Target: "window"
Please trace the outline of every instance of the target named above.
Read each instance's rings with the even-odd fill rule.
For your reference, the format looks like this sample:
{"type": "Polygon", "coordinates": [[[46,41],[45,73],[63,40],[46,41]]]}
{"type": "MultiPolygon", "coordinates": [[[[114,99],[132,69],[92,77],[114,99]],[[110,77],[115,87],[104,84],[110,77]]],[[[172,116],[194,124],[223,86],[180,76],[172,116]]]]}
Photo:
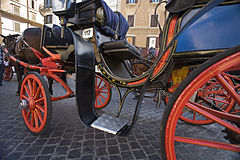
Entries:
{"type": "Polygon", "coordinates": [[[44,24],[52,24],[52,15],[48,15],[44,17],[44,24]]]}
{"type": "Polygon", "coordinates": [[[20,7],[13,5],[13,14],[20,15],[20,7]]]}
{"type": "Polygon", "coordinates": [[[31,6],[29,6],[33,9],[35,9],[35,0],[31,0],[31,6]]]}
{"type": "Polygon", "coordinates": [[[20,23],[16,22],[14,22],[14,31],[16,32],[20,32],[20,23]]]}
{"type": "Polygon", "coordinates": [[[161,0],[150,0],[150,3],[157,3],[161,0]]]}
{"type": "Polygon", "coordinates": [[[129,25],[130,27],[134,27],[134,15],[128,15],[128,19],[127,17],[129,25]]]}
{"type": "MultiPolygon", "coordinates": [[[[151,15],[151,18],[150,27],[157,27],[157,21],[155,15],[151,15]]],[[[158,15],[156,15],[157,17],[158,20],[158,15]]]]}
{"type": "Polygon", "coordinates": [[[129,4],[133,4],[138,3],[138,0],[126,0],[126,3],[129,4]]]}
{"type": "Polygon", "coordinates": [[[147,37],[147,42],[146,47],[148,48],[152,48],[150,47],[154,48],[157,48],[158,47],[157,42],[157,37],[147,37]]]}
{"type": "Polygon", "coordinates": [[[135,43],[136,37],[132,36],[127,36],[126,39],[128,43],[135,45],[135,43]]]}
{"type": "Polygon", "coordinates": [[[44,8],[52,8],[52,0],[45,0],[44,3],[44,8]]]}

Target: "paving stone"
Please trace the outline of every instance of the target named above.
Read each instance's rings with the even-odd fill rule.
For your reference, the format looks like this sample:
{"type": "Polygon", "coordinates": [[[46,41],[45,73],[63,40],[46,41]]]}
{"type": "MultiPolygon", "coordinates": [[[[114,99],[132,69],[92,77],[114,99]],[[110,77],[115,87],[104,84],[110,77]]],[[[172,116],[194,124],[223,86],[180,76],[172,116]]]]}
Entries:
{"type": "Polygon", "coordinates": [[[82,148],[82,143],[80,142],[72,142],[70,148],[71,149],[82,148]]]}
{"type": "Polygon", "coordinates": [[[64,134],[63,137],[65,139],[71,139],[73,136],[73,134],[64,134]]]}
{"type": "Polygon", "coordinates": [[[24,151],[28,148],[29,148],[31,144],[20,144],[16,147],[16,151],[24,151]]]}
{"type": "Polygon", "coordinates": [[[67,158],[80,158],[81,156],[81,149],[73,149],[75,150],[70,150],[68,155],[67,158]]]}
{"type": "Polygon", "coordinates": [[[5,160],[15,160],[20,159],[20,158],[22,154],[22,152],[15,152],[13,153],[12,153],[5,158],[5,160]]]}
{"type": "Polygon", "coordinates": [[[137,149],[141,148],[139,144],[136,142],[130,142],[130,145],[132,149],[137,149]]]}
{"type": "Polygon", "coordinates": [[[60,142],[60,146],[65,146],[70,145],[72,141],[67,139],[62,139],[60,142]]]}
{"type": "Polygon", "coordinates": [[[157,151],[151,146],[144,146],[143,149],[147,155],[149,155],[155,153],[157,151]]]}
{"type": "Polygon", "coordinates": [[[93,155],[83,155],[81,158],[81,160],[94,160],[93,155]]]}
{"type": "Polygon", "coordinates": [[[133,154],[132,155],[131,151],[124,151],[126,152],[122,152],[121,155],[121,156],[123,160],[127,160],[134,159],[133,154]]]}
{"type": "Polygon", "coordinates": [[[120,150],[123,151],[129,150],[131,148],[127,145],[129,144],[120,144],[120,150]]]}
{"type": "Polygon", "coordinates": [[[103,156],[109,154],[106,152],[106,148],[104,147],[100,147],[102,148],[98,148],[96,151],[97,156],[103,156]]]}
{"type": "Polygon", "coordinates": [[[161,160],[160,156],[155,154],[153,155],[148,156],[148,160],[161,160]]]}
{"type": "Polygon", "coordinates": [[[57,155],[66,155],[69,149],[68,147],[57,147],[55,153],[57,155]]]}
{"type": "Polygon", "coordinates": [[[51,158],[51,156],[39,156],[35,159],[38,160],[50,160],[51,158]]]}
{"type": "Polygon", "coordinates": [[[105,137],[103,133],[99,134],[97,134],[95,135],[95,139],[105,139],[105,137]]]}
{"type": "Polygon", "coordinates": [[[85,147],[84,149],[83,147],[82,154],[83,155],[94,155],[95,153],[95,149],[91,147],[85,147]]]}
{"type": "Polygon", "coordinates": [[[42,154],[50,154],[54,153],[56,146],[47,146],[45,147],[44,147],[41,153],[42,154]]]}
{"type": "Polygon", "coordinates": [[[49,145],[54,144],[58,144],[60,142],[60,138],[49,138],[47,144],[51,144],[49,145]]]}
{"type": "Polygon", "coordinates": [[[26,151],[25,155],[39,155],[37,154],[41,151],[42,147],[31,147],[26,151]]]}
{"type": "Polygon", "coordinates": [[[107,139],[107,145],[117,145],[118,143],[116,139],[107,139]]]}
{"type": "Polygon", "coordinates": [[[110,156],[110,160],[121,160],[121,157],[119,156],[110,156]]]}
{"type": "Polygon", "coordinates": [[[50,159],[52,160],[66,160],[68,158],[65,156],[55,156],[50,159]]]}
{"type": "Polygon", "coordinates": [[[83,146],[85,147],[89,146],[93,146],[94,144],[94,140],[86,140],[85,142],[84,140],[83,146]]]}
{"type": "Polygon", "coordinates": [[[106,140],[96,140],[95,142],[95,146],[100,147],[106,146],[106,140]]]}
{"type": "Polygon", "coordinates": [[[133,150],[133,153],[136,159],[141,159],[146,158],[146,156],[144,152],[142,151],[144,150],[133,150]]]}
{"type": "Polygon", "coordinates": [[[35,157],[30,157],[26,156],[26,157],[21,158],[21,160],[35,160],[35,157]]]}
{"type": "Polygon", "coordinates": [[[83,136],[81,136],[75,135],[77,136],[73,136],[73,141],[79,141],[83,140],[83,136]]]}
{"type": "Polygon", "coordinates": [[[47,139],[38,139],[31,145],[36,146],[40,146],[44,145],[47,141],[47,139]]]}
{"type": "Polygon", "coordinates": [[[148,146],[150,144],[149,141],[145,139],[141,139],[140,141],[139,139],[139,144],[142,146],[148,146]]]}
{"type": "Polygon", "coordinates": [[[109,148],[108,146],[108,151],[110,155],[112,154],[116,154],[120,153],[119,148],[118,146],[110,146],[109,148]]]}

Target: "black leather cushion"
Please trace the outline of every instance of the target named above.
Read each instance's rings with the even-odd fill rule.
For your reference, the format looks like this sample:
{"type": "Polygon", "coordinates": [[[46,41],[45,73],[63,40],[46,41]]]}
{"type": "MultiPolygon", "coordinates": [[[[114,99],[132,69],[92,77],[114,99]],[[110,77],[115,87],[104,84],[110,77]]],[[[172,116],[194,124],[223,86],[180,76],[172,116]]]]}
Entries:
{"type": "Polygon", "coordinates": [[[113,56],[117,58],[125,60],[132,59],[140,59],[140,54],[137,48],[133,45],[128,43],[127,41],[123,40],[118,40],[120,41],[116,41],[104,42],[102,45],[102,53],[105,55],[109,56],[113,56]]]}

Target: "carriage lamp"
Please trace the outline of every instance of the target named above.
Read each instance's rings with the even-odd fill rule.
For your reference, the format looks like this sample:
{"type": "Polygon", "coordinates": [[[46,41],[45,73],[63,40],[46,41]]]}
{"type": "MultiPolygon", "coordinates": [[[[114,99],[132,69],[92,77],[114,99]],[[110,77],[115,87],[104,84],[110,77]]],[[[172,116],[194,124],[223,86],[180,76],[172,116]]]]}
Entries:
{"type": "Polygon", "coordinates": [[[26,100],[21,100],[19,106],[19,107],[21,110],[25,110],[29,105],[28,101],[26,100]]]}

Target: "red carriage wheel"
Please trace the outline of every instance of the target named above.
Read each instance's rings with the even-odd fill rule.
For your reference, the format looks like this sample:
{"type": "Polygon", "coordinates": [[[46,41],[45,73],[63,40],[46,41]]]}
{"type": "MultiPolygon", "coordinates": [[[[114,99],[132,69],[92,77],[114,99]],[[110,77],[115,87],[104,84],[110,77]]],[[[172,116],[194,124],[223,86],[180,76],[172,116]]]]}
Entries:
{"type": "Polygon", "coordinates": [[[12,79],[13,75],[13,71],[11,66],[4,66],[4,71],[3,80],[8,81],[12,79]]]}
{"type": "MultiPolygon", "coordinates": [[[[201,87],[194,94],[191,98],[191,100],[202,104],[203,106],[204,104],[212,108],[219,108],[219,110],[223,110],[227,112],[229,112],[233,107],[235,103],[234,99],[233,99],[221,85],[216,78],[212,78],[214,79],[211,79],[201,87]]],[[[209,124],[213,122],[213,121],[185,107],[181,115],[180,119],[186,122],[193,124],[198,124],[202,125],[203,124],[209,124]]],[[[233,81],[233,76],[228,73],[224,73],[222,74],[227,82],[233,87],[234,87],[235,83],[233,81]]]]}
{"type": "Polygon", "coordinates": [[[39,135],[37,134],[42,134],[47,128],[51,120],[52,106],[49,90],[47,85],[45,81],[41,75],[39,73],[35,72],[28,72],[30,73],[26,74],[23,80],[21,85],[20,96],[20,107],[22,110],[22,115],[26,125],[29,130],[34,134],[39,135]]]}
{"type": "MultiPolygon", "coordinates": [[[[215,86],[215,90],[222,90],[233,99],[238,107],[240,104],[240,93],[237,89],[240,84],[233,86],[227,78],[232,76],[230,74],[226,77],[226,73],[230,73],[233,71],[240,71],[240,46],[237,47],[229,50],[212,58],[203,64],[186,78],[177,89],[169,101],[168,105],[164,111],[161,126],[161,154],[163,159],[172,159],[170,160],[181,159],[184,157],[183,149],[187,150],[190,149],[193,153],[195,148],[197,154],[201,149],[206,154],[217,153],[219,149],[223,149],[220,151],[224,154],[228,154],[233,156],[238,156],[238,153],[230,152],[231,151],[240,152],[240,148],[238,144],[240,144],[240,140],[234,139],[234,135],[240,135],[239,121],[240,117],[231,113],[223,112],[213,108],[209,107],[210,103],[204,103],[201,101],[195,101],[196,93],[201,90],[203,86],[209,86],[209,81],[215,80],[222,86],[217,89],[215,86]],[[185,109],[191,110],[208,119],[211,119],[214,124],[206,126],[199,126],[183,123],[180,118],[185,109]],[[229,132],[222,133],[223,130],[224,130],[229,132]],[[206,147],[211,147],[211,149],[206,149],[206,147]],[[224,139],[225,137],[229,142],[224,139]]],[[[217,95],[222,95],[219,91],[217,95]]]]}
{"type": "Polygon", "coordinates": [[[95,103],[95,108],[98,109],[104,108],[109,102],[111,98],[111,95],[112,93],[110,84],[100,75],[102,74],[97,74],[99,73],[95,74],[96,79],[95,80],[95,96],[96,94],[95,103]]]}

